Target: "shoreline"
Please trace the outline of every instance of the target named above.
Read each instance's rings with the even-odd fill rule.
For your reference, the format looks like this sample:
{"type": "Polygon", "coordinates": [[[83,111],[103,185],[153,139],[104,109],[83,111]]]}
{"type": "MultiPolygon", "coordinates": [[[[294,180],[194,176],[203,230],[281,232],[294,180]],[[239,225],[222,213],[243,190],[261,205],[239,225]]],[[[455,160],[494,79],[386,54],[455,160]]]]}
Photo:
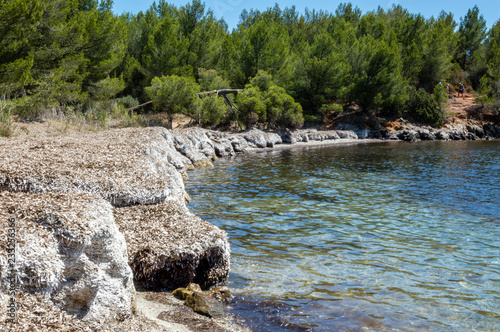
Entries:
{"type": "MultiPolygon", "coordinates": [[[[434,132],[426,129],[389,132],[384,139],[367,137],[380,134],[365,131],[304,129],[296,131],[266,132],[256,129],[238,133],[220,132],[198,128],[168,130],[161,127],[115,129],[96,133],[72,133],[56,136],[22,137],[0,138],[0,206],[5,215],[0,218],[1,225],[9,219],[9,211],[26,214],[30,219],[19,221],[19,240],[37,245],[41,234],[50,240],[38,246],[48,253],[33,249],[36,257],[25,251],[20,252],[19,278],[24,282],[19,292],[39,304],[48,302],[53,308],[70,314],[59,319],[61,325],[82,324],[92,330],[97,330],[104,321],[121,330],[132,330],[143,324],[151,324],[146,329],[161,330],[155,322],[135,314],[145,302],[137,302],[137,296],[142,296],[128,280],[144,283],[151,290],[183,286],[191,282],[201,283],[205,289],[227,280],[230,266],[229,242],[226,233],[191,213],[186,206],[187,195],[183,179],[189,170],[210,166],[214,160],[244,153],[257,153],[296,149],[436,139],[478,139],[477,135],[469,131],[443,130],[434,132]],[[81,260],[103,277],[90,294],[85,293],[95,276],[94,272],[83,275],[73,268],[72,260],[81,260]],[[105,251],[100,251],[100,260],[81,256],[81,252],[96,251],[103,244],[94,240],[101,231],[110,237],[105,251]],[[121,269],[120,274],[110,273],[100,261],[111,261],[121,269]],[[83,285],[78,289],[63,276],[72,275],[83,285]],[[116,295],[111,302],[104,292],[112,286],[116,295]],[[45,270],[33,269],[38,262],[45,264],[45,270]],[[38,229],[38,233],[30,234],[29,229],[38,229]],[[74,219],[73,215],[82,215],[86,217],[74,219]],[[82,202],[79,206],[66,202],[82,202]],[[61,220],[56,225],[50,220],[61,220]],[[79,298],[78,302],[72,301],[75,296],[79,298]],[[117,281],[127,286],[117,286],[117,281]],[[105,225],[109,228],[100,230],[105,225]]],[[[0,306],[6,309],[6,275],[1,275],[0,306]]],[[[19,316],[26,316],[22,324],[31,324],[35,318],[27,307],[19,311],[19,316]]],[[[199,316],[190,308],[184,307],[184,313],[193,319],[199,316]]],[[[162,320],[176,324],[175,317],[163,315],[162,320]]],[[[231,330],[226,321],[219,324],[222,331],[231,330]]],[[[0,260],[7,256],[4,248],[0,248],[0,260]]],[[[500,134],[500,126],[493,126],[492,132],[500,134]]],[[[0,320],[5,323],[6,315],[2,310],[0,320]]]]}

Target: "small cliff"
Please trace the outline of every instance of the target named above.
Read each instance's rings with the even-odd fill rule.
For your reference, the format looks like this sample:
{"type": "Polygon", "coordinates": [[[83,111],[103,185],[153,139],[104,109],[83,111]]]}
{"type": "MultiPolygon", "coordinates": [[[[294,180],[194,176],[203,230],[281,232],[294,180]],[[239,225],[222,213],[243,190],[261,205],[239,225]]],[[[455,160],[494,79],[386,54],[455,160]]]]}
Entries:
{"type": "MultiPolygon", "coordinates": [[[[135,285],[151,290],[185,287],[192,281],[208,288],[227,279],[230,266],[230,249],[226,233],[189,212],[185,205],[187,198],[183,182],[188,170],[211,165],[214,160],[251,150],[311,144],[355,142],[360,138],[371,137],[411,141],[427,139],[470,139],[500,137],[500,127],[491,125],[435,129],[405,127],[403,123],[399,129],[384,133],[359,130],[304,130],[270,133],[255,129],[239,133],[227,133],[195,128],[170,130],[160,127],[115,129],[97,133],[73,133],[57,136],[0,138],[0,264],[0,325],[21,331],[34,326],[49,329],[95,330],[111,324],[133,320],[136,300],[135,285]],[[11,300],[10,287],[14,284],[18,286],[15,297],[17,325],[9,325],[8,307],[11,300]],[[7,240],[14,232],[15,246],[9,248],[7,240]],[[16,260],[10,260],[14,251],[16,260]]],[[[149,329],[137,322],[136,329],[149,329]]],[[[131,329],[123,326],[117,330],[131,329]]]]}

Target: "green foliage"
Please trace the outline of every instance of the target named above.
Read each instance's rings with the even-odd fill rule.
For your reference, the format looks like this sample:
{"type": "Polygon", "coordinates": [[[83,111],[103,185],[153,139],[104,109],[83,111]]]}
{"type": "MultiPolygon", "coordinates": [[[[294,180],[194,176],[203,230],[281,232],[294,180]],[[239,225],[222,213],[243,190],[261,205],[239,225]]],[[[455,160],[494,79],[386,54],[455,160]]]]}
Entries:
{"type": "Polygon", "coordinates": [[[122,104],[126,109],[137,106],[139,105],[139,101],[132,96],[131,95],[127,95],[127,96],[120,98],[119,97],[116,101],[122,104]]]}
{"type": "Polygon", "coordinates": [[[345,100],[348,104],[355,102],[365,111],[371,110],[392,109],[395,113],[401,110],[399,108],[406,101],[406,95],[404,89],[405,84],[401,74],[401,64],[397,46],[393,44],[389,45],[383,41],[377,40],[370,35],[366,35],[355,42],[350,51],[352,55],[348,60],[351,69],[351,73],[348,79],[345,100]]]}
{"type": "Polygon", "coordinates": [[[439,83],[434,87],[433,94],[429,94],[422,88],[417,89],[411,85],[408,92],[409,97],[407,104],[408,112],[418,120],[425,123],[435,126],[441,126],[444,121],[444,113],[443,108],[447,99],[446,93],[441,85],[439,83]]]}
{"type": "Polygon", "coordinates": [[[245,90],[237,96],[238,107],[241,113],[243,119],[249,126],[255,122],[260,122],[270,128],[290,127],[295,128],[301,127],[304,121],[301,105],[294,100],[283,88],[276,85],[269,74],[263,71],[259,71],[255,77],[250,80],[250,83],[245,86],[245,90]]]}
{"type": "Polygon", "coordinates": [[[486,35],[486,22],[481,14],[479,16],[479,10],[476,4],[472,9],[469,9],[466,16],[460,19],[460,24],[458,32],[458,44],[456,57],[458,62],[464,70],[468,69],[475,52],[478,50],[486,35]]]}
{"type": "MultiPolygon", "coordinates": [[[[442,80],[457,85],[460,81],[477,90],[488,91],[478,98],[490,98],[492,104],[500,104],[500,20],[487,33],[486,24],[476,5],[457,24],[451,13],[442,12],[435,18],[410,13],[398,4],[387,10],[381,8],[364,14],[350,3],[341,3],[334,14],[310,9],[300,13],[293,7],[282,9],[277,5],[262,12],[257,10],[243,11],[239,25],[230,33],[224,20],[215,18],[212,10],[199,0],[193,0],[178,7],[162,0],[152,4],[148,11],[118,16],[112,14],[112,0],[0,0],[0,97],[8,103],[10,113],[23,119],[36,119],[49,109],[64,107],[81,110],[98,102],[109,112],[114,98],[128,96],[141,104],[154,97],[157,109],[173,113],[180,112],[193,116],[201,125],[216,125],[233,120],[264,124],[269,127],[298,126],[303,122],[301,107],[314,118],[324,111],[323,105],[340,105],[369,112],[400,115],[406,107],[424,121],[438,123],[435,85],[442,80]],[[213,97],[197,100],[194,92],[226,88],[240,88],[246,85],[245,92],[238,98],[239,114],[227,109],[220,98],[213,97]],[[166,86],[167,77],[172,79],[173,86],[166,86]]],[[[101,122],[102,117],[94,107],[84,120],[101,122]]]]}
{"type": "Polygon", "coordinates": [[[477,89],[475,101],[481,104],[482,108],[483,107],[492,103],[492,99],[490,96],[492,92],[493,88],[490,86],[488,77],[486,75],[481,78],[478,90],[477,89]]]}
{"type": "Polygon", "coordinates": [[[12,117],[11,114],[8,104],[5,100],[0,100],[0,137],[9,137],[11,134],[12,117]]]}
{"type": "Polygon", "coordinates": [[[207,70],[200,67],[198,71],[199,73],[199,83],[201,91],[208,91],[224,89],[230,88],[230,82],[218,75],[217,71],[213,69],[207,70]]]}
{"type": "Polygon", "coordinates": [[[324,114],[333,113],[339,113],[343,112],[343,108],[342,106],[338,104],[333,103],[331,104],[323,104],[321,108],[320,107],[320,112],[324,114]]]}
{"type": "Polygon", "coordinates": [[[171,115],[177,113],[185,114],[196,118],[199,101],[199,99],[196,94],[199,90],[199,86],[192,77],[182,77],[174,75],[152,78],[151,86],[146,88],[146,94],[153,103],[155,109],[160,112],[166,112],[171,115]]]}
{"type": "Polygon", "coordinates": [[[108,77],[99,81],[95,83],[89,88],[89,92],[90,92],[94,100],[108,100],[113,98],[117,95],[122,91],[123,91],[125,87],[125,83],[123,79],[119,78],[112,78],[108,77]]]}
{"type": "Polygon", "coordinates": [[[207,126],[216,126],[222,123],[227,121],[228,107],[222,98],[215,94],[205,97],[203,97],[197,110],[193,117],[200,125],[207,126]]]}
{"type": "Polygon", "coordinates": [[[289,67],[290,51],[289,36],[285,27],[264,17],[258,19],[251,25],[239,31],[239,37],[241,45],[237,51],[238,62],[242,76],[246,79],[256,76],[259,70],[263,70],[269,73],[281,81],[285,81],[291,73],[289,67]]]}
{"type": "Polygon", "coordinates": [[[10,1],[0,1],[0,42],[0,95],[16,93],[33,80],[31,70],[33,66],[34,56],[29,50],[32,36],[37,26],[40,22],[46,5],[46,1],[34,0],[14,0],[10,1]]]}

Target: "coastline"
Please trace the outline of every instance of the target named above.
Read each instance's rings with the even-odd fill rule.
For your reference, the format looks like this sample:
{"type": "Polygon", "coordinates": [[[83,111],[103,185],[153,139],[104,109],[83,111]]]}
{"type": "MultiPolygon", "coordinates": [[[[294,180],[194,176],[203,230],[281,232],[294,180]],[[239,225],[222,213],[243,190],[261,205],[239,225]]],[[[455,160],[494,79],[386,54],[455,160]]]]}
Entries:
{"type": "MultiPolygon", "coordinates": [[[[151,317],[144,300],[148,293],[139,293],[123,280],[145,281],[150,290],[166,289],[169,285],[184,286],[193,281],[204,284],[205,289],[227,280],[229,269],[229,245],[226,233],[190,213],[185,206],[187,197],[182,179],[188,170],[211,165],[214,160],[242,153],[256,153],[277,150],[340,145],[366,144],[393,141],[411,141],[437,139],[481,139],[481,128],[472,128],[474,131],[410,129],[387,133],[385,139],[371,137],[379,135],[368,131],[336,130],[323,131],[312,129],[274,133],[254,129],[240,133],[226,133],[197,128],[169,130],[160,127],[116,129],[94,134],[76,133],[54,137],[17,137],[1,139],[0,186],[2,210],[20,212],[32,217],[33,221],[18,222],[18,242],[27,244],[42,240],[39,235],[27,231],[34,226],[50,241],[41,245],[49,251],[39,252],[33,257],[21,249],[17,276],[24,282],[19,293],[38,304],[69,315],[55,321],[63,327],[74,324],[95,330],[100,328],[101,321],[109,322],[110,330],[131,330],[140,326],[149,330],[163,330],[151,317]],[[101,233],[109,233],[112,244],[106,252],[98,251],[101,258],[121,267],[121,275],[110,274],[106,265],[94,263],[83,269],[97,269],[98,273],[109,276],[101,280],[92,296],[83,295],[95,275],[89,272],[78,279],[82,286],[75,294],[75,283],[68,284],[64,276],[70,272],[70,265],[62,256],[66,254],[74,255],[81,249],[93,251],[103,244],[92,240],[101,233]],[[103,290],[119,281],[128,286],[114,288],[119,296],[114,303],[106,300],[95,301],[103,290]],[[166,232],[155,240],[157,247],[143,247],[159,228],[166,232]],[[28,270],[36,261],[46,262],[46,270],[28,270]],[[104,214],[110,229],[98,231],[93,225],[102,223],[104,214]],[[70,227],[72,223],[89,230],[88,235],[70,227]],[[135,225],[147,225],[150,220],[157,222],[139,230],[135,225]],[[159,277],[163,278],[160,284],[146,282],[159,277]],[[83,219],[67,217],[68,214],[85,215],[83,219]],[[210,234],[216,241],[201,238],[203,234],[210,234]],[[50,277],[45,277],[57,267],[59,272],[50,277]],[[69,205],[64,202],[82,202],[81,206],[69,205]],[[194,232],[183,232],[187,223],[194,232]],[[176,236],[170,238],[166,235],[172,229],[176,236]],[[173,275],[173,279],[165,279],[166,274],[173,275]],[[48,252],[60,258],[56,261],[48,252]],[[40,280],[33,284],[31,279],[40,280]]],[[[30,324],[38,324],[38,316],[20,305],[18,316],[24,320],[12,330],[22,330],[30,324]]],[[[204,323],[213,322],[222,331],[245,330],[244,325],[231,325],[235,318],[227,317],[219,321],[210,319],[204,323]]],[[[183,308],[187,318],[181,324],[189,331],[189,320],[195,321],[200,316],[176,300],[167,292],[163,301],[169,299],[183,308]]],[[[0,297],[2,309],[7,308],[6,275],[2,274],[0,297]]],[[[174,316],[162,315],[162,324],[177,324],[174,316]]],[[[500,134],[500,126],[493,127],[489,132],[500,134]]],[[[0,257],[7,257],[6,248],[1,247],[0,257]]],[[[2,310],[0,320],[6,323],[6,312],[2,310]]],[[[0,221],[5,222],[10,218],[7,213],[0,221]]],[[[484,134],[488,130],[482,129],[482,137],[492,137],[484,134]]],[[[169,328],[181,328],[176,325],[169,328]]]]}

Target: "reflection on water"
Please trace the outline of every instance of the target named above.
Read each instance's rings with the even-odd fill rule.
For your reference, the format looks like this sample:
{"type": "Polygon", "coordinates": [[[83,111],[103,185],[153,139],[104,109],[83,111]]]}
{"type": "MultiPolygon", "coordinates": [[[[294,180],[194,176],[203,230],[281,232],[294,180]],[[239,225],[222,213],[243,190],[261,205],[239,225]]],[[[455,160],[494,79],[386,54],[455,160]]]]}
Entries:
{"type": "Polygon", "coordinates": [[[190,210],[227,231],[231,242],[232,258],[229,285],[240,299],[234,310],[243,314],[260,331],[311,329],[315,331],[346,330],[468,330],[487,331],[500,330],[500,144],[497,140],[476,142],[423,142],[411,144],[395,143],[290,150],[248,155],[217,162],[214,168],[191,172],[186,185],[192,200],[190,210]],[[256,301],[272,301],[273,306],[259,303],[258,309],[251,306],[256,301]]]}

